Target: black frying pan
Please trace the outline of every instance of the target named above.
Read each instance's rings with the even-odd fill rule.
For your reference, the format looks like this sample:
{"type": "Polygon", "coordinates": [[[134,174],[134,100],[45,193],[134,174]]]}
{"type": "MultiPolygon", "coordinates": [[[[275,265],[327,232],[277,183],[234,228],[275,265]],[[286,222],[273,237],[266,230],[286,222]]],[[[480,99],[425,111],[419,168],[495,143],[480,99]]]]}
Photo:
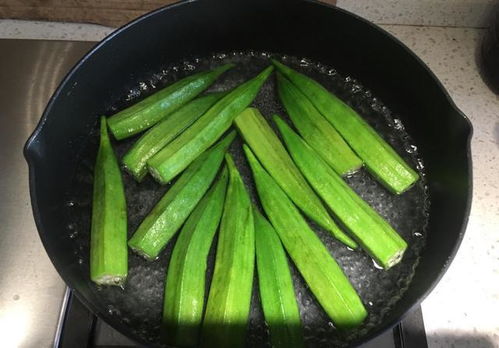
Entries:
{"type": "MultiPolygon", "coordinates": [[[[395,197],[377,184],[363,171],[347,179],[354,188],[389,220],[410,245],[402,263],[388,271],[379,270],[365,254],[347,250],[317,228],[318,233],[342,266],[359,292],[370,314],[363,327],[348,333],[339,333],[332,327],[294,269],[294,278],[307,340],[310,346],[354,345],[368,340],[394,325],[429,293],[446,270],[462,238],[469,210],[471,195],[470,123],[456,107],[435,77],[415,55],[393,37],[377,27],[347,12],[313,1],[243,0],[198,0],[170,6],[151,13],[113,33],[82,59],[68,75],[54,94],[36,130],[27,142],[25,153],[30,168],[30,189],[35,220],[45,248],[60,275],[91,310],[121,332],[142,343],[153,344],[157,342],[165,272],[173,240],[157,262],[148,263],[131,254],[129,278],[125,289],[97,288],[88,278],[88,255],[92,169],[97,147],[96,122],[99,115],[108,115],[161,87],[192,72],[232,61],[241,63],[213,86],[213,90],[230,88],[265,67],[268,54],[285,59],[292,66],[316,78],[356,108],[425,177],[403,196],[395,197]]],[[[125,174],[130,234],[168,187],[161,187],[149,179],[139,185],[125,174]]],[[[261,346],[267,340],[258,298],[258,292],[254,291],[248,345],[261,346]]],[[[271,78],[254,103],[266,116],[283,110],[275,98],[274,83],[271,78]]],[[[240,140],[231,149],[251,188],[251,178],[239,149],[240,140]]],[[[114,144],[120,157],[132,143],[134,139],[114,144]]]]}

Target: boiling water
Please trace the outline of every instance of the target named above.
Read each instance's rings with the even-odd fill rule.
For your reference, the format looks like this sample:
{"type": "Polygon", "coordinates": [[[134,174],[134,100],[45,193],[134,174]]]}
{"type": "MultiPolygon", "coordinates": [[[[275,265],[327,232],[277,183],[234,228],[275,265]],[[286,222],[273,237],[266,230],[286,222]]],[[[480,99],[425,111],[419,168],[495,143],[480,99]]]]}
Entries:
{"type": "MultiPolygon", "coordinates": [[[[341,75],[334,68],[319,64],[304,58],[276,56],[291,66],[315,79],[356,109],[420,174],[422,179],[407,192],[399,196],[390,193],[378,183],[364,169],[346,178],[350,186],[385,218],[410,245],[401,263],[387,271],[382,270],[363,252],[349,250],[312,222],[314,229],[348,276],[361,297],[369,313],[365,323],[359,328],[346,334],[338,332],[313,297],[297,270],[291,265],[293,278],[307,345],[315,347],[343,346],[363,335],[380,323],[384,316],[403,294],[410,282],[425,240],[429,201],[425,184],[423,161],[418,156],[417,147],[405,131],[402,123],[388,108],[360,83],[351,77],[341,75]]],[[[159,326],[162,308],[164,279],[175,238],[174,237],[155,262],[148,262],[129,252],[129,276],[124,288],[94,286],[93,290],[109,313],[131,329],[127,333],[149,343],[157,343],[159,338],[159,326]]],[[[152,73],[118,96],[109,109],[110,114],[178,79],[197,71],[215,67],[223,63],[234,62],[237,66],[222,76],[208,91],[226,90],[234,87],[256,74],[269,64],[267,53],[253,52],[230,52],[192,60],[152,73]]],[[[73,240],[74,252],[83,274],[88,275],[93,163],[97,152],[98,135],[96,122],[94,129],[80,155],[81,160],[69,191],[65,215],[68,220],[68,237],[73,240]]],[[[128,208],[129,237],[142,220],[171,185],[160,186],[149,177],[139,184],[134,181],[131,176],[123,174],[128,208]]],[[[268,328],[264,321],[255,278],[248,334],[248,346],[269,346],[268,328]]],[[[274,76],[266,82],[253,104],[268,120],[274,112],[287,117],[276,96],[274,76]]],[[[254,201],[259,202],[253,186],[250,171],[241,148],[242,141],[238,138],[229,149],[233,155],[254,201]]],[[[137,138],[113,143],[116,153],[120,159],[137,138]]],[[[215,240],[210,254],[207,281],[208,290],[214,261],[215,240]]]]}

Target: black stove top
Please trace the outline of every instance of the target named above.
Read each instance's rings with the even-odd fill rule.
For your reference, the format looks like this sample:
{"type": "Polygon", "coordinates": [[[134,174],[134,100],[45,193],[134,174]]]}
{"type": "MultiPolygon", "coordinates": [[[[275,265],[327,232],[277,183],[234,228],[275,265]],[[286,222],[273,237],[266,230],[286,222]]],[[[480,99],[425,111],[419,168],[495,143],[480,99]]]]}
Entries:
{"type": "MultiPolygon", "coordinates": [[[[116,330],[94,315],[68,290],[65,297],[59,327],[56,336],[54,347],[59,348],[88,348],[121,347],[125,348],[130,347],[144,347],[127,338],[116,330]]],[[[406,316],[402,322],[390,330],[371,341],[359,347],[361,348],[428,348],[422,314],[420,306],[406,316]]]]}

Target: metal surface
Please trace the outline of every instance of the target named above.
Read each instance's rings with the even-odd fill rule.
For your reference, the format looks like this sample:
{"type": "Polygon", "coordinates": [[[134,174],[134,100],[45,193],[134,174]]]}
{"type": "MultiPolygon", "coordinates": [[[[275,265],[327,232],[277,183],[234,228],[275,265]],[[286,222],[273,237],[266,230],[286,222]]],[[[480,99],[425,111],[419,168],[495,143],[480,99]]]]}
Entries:
{"type": "Polygon", "coordinates": [[[65,289],[65,285],[53,267],[41,243],[33,220],[28,189],[28,175],[27,166],[22,153],[24,143],[35,127],[48,100],[60,81],[77,60],[92,47],[95,43],[83,42],[35,41],[27,40],[0,40],[0,162],[0,222],[0,335],[3,347],[47,347],[52,346],[65,289]]]}
{"type": "MultiPolygon", "coordinates": [[[[68,290],[64,299],[64,303],[59,325],[61,329],[56,338],[54,348],[102,348],[107,347],[138,348],[145,347],[132,341],[107,324],[102,320],[96,317],[73,295],[71,290],[68,290]]],[[[393,330],[389,331],[358,347],[359,348],[428,348],[422,314],[420,306],[407,315],[393,330]]]]}

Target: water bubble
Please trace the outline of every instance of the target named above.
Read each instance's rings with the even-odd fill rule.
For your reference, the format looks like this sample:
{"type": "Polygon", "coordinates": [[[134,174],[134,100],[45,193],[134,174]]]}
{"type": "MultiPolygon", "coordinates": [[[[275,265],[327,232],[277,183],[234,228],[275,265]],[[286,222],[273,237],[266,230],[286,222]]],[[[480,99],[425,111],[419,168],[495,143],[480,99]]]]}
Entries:
{"type": "MultiPolygon", "coordinates": [[[[418,158],[416,161],[417,165],[416,167],[418,169],[416,170],[423,171],[425,167],[424,166],[422,159],[418,158]]],[[[424,173],[423,174],[424,176],[424,173]]]]}
{"type": "Polygon", "coordinates": [[[406,145],[405,151],[406,149],[406,152],[411,154],[416,152],[417,150],[417,146],[411,144],[407,146],[406,145]]]}
{"type": "Polygon", "coordinates": [[[393,118],[394,127],[396,130],[403,131],[404,129],[404,127],[401,120],[396,118],[394,120],[393,118]]]}
{"type": "Polygon", "coordinates": [[[413,234],[414,236],[419,238],[423,236],[424,235],[420,232],[414,232],[413,234]]]}
{"type": "Polygon", "coordinates": [[[374,259],[372,261],[375,268],[378,269],[383,269],[382,265],[381,267],[374,259]]]}
{"type": "Polygon", "coordinates": [[[78,236],[78,232],[76,231],[74,231],[70,233],[69,236],[70,239],[74,239],[78,236]]]}
{"type": "Polygon", "coordinates": [[[302,58],[299,63],[300,66],[304,67],[308,67],[311,63],[307,58],[302,58]]]}
{"type": "Polygon", "coordinates": [[[139,89],[130,89],[128,93],[125,99],[127,100],[125,101],[130,101],[139,97],[141,93],[139,89]]]}
{"type": "Polygon", "coordinates": [[[350,90],[351,92],[351,93],[355,94],[361,91],[361,86],[360,86],[357,84],[353,84],[350,90]]]}
{"type": "Polygon", "coordinates": [[[184,65],[184,71],[191,71],[195,70],[196,67],[194,65],[187,62],[184,65]]]}
{"type": "Polygon", "coordinates": [[[142,81],[140,82],[139,83],[139,88],[144,91],[148,89],[148,87],[146,83],[142,81]]]}
{"type": "Polygon", "coordinates": [[[66,206],[69,207],[73,207],[75,206],[75,202],[72,200],[70,200],[66,202],[66,206]]]}
{"type": "Polygon", "coordinates": [[[108,305],[108,313],[111,315],[119,315],[120,313],[120,311],[112,305],[108,305]]]}
{"type": "Polygon", "coordinates": [[[327,71],[327,75],[332,76],[336,75],[337,73],[338,72],[334,69],[330,69],[327,71]]]}
{"type": "Polygon", "coordinates": [[[368,304],[369,306],[373,306],[373,302],[371,301],[369,301],[368,304]]]}

